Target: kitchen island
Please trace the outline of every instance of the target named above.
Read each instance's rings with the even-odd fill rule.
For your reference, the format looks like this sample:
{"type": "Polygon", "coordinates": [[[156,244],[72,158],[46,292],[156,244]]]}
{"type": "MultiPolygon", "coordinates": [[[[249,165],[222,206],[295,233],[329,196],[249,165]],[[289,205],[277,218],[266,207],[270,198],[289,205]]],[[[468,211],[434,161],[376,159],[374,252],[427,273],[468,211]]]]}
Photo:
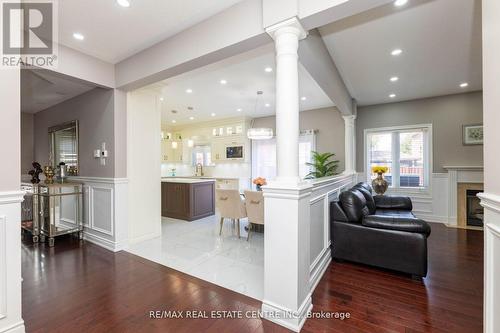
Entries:
{"type": "Polygon", "coordinates": [[[204,217],[210,216],[215,214],[215,179],[199,178],[187,178],[167,177],[162,179],[161,190],[161,202],[162,216],[174,218],[189,221],[200,219],[204,217]]]}

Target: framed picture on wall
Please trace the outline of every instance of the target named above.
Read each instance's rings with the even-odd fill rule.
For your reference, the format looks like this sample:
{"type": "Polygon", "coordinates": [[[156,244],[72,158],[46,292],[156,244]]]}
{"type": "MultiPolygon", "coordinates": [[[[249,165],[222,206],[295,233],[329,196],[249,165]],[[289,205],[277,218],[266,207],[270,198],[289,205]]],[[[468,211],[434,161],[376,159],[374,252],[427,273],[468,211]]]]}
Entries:
{"type": "Polygon", "coordinates": [[[474,124],[470,125],[463,125],[463,145],[482,145],[483,143],[483,124],[474,124]]]}

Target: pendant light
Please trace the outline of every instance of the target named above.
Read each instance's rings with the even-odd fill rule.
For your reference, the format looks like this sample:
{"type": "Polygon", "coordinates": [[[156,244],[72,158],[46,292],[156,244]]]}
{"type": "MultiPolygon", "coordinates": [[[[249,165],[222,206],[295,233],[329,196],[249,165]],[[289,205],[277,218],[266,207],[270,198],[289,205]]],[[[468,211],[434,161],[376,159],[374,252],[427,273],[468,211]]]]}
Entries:
{"type": "MultiPolygon", "coordinates": [[[[274,135],[272,128],[267,128],[261,127],[263,128],[252,128],[248,129],[247,133],[247,137],[252,140],[265,140],[272,139],[274,135]]],[[[257,91],[257,95],[255,105],[255,115],[257,112],[258,105],[259,99],[259,97],[263,95],[263,91],[257,91]]]]}

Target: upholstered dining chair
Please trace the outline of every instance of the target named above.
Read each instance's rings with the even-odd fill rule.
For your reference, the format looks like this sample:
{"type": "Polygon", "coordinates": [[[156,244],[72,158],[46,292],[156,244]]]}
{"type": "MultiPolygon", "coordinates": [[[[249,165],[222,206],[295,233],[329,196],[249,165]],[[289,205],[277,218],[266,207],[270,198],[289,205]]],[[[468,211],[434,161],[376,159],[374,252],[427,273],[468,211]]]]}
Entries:
{"type": "Polygon", "coordinates": [[[247,242],[250,238],[250,234],[252,231],[254,225],[264,225],[264,199],[262,191],[245,191],[245,201],[249,224],[248,229],[247,242]]]}
{"type": "Polygon", "coordinates": [[[245,205],[244,201],[241,198],[240,194],[238,190],[230,189],[216,189],[216,201],[217,207],[221,216],[220,225],[220,230],[219,235],[222,235],[222,231],[223,227],[224,219],[230,219],[233,221],[233,225],[237,220],[237,234],[240,239],[240,219],[247,217],[245,205]]]}

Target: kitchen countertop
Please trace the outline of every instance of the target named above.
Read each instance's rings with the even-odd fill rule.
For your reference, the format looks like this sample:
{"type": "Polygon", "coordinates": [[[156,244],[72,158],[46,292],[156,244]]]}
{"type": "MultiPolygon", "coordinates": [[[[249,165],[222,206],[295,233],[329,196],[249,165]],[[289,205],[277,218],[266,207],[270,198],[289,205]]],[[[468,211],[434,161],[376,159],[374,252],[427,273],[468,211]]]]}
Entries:
{"type": "Polygon", "coordinates": [[[163,182],[176,183],[185,183],[190,184],[208,182],[215,182],[215,178],[203,178],[175,177],[163,177],[161,181],[163,182]]]}

